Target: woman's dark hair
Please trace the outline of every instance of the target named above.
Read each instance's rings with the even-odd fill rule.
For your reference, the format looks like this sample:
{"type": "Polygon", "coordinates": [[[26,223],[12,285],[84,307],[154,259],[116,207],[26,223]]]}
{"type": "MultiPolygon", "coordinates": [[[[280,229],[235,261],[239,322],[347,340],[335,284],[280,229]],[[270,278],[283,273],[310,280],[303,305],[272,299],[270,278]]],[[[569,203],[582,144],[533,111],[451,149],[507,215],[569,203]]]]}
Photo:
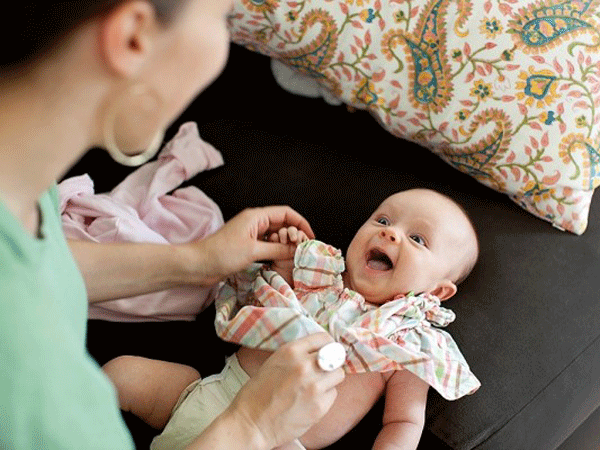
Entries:
{"type": "MultiPolygon", "coordinates": [[[[0,53],[0,76],[26,67],[53,49],[72,32],[85,22],[107,13],[116,6],[130,0],[86,0],[53,2],[51,1],[15,1],[11,6],[11,13],[5,16],[6,23],[0,27],[0,39],[3,44],[0,53]]],[[[158,20],[166,26],[175,16],[187,0],[148,0],[155,8],[158,20]]]]}

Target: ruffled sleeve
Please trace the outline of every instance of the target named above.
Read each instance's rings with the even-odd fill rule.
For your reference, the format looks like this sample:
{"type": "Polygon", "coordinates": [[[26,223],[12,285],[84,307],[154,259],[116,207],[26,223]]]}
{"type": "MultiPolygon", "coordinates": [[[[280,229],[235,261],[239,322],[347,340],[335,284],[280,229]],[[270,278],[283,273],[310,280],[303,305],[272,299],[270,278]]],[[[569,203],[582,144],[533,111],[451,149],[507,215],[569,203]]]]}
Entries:
{"type": "Polygon", "coordinates": [[[370,310],[355,317],[352,323],[338,324],[335,328],[338,335],[333,337],[338,341],[347,343],[348,355],[346,363],[348,372],[353,373],[368,371],[408,370],[426,382],[448,400],[455,400],[465,395],[474,393],[480,386],[480,382],[471,371],[467,363],[450,334],[438,328],[445,326],[454,320],[455,316],[453,312],[441,306],[439,298],[426,294],[415,296],[402,297],[370,310]]]}
{"type": "Polygon", "coordinates": [[[341,275],[345,269],[344,261],[340,250],[332,246],[317,240],[310,240],[304,242],[298,246],[295,255],[293,276],[294,288],[298,290],[307,290],[316,289],[324,287],[333,287],[339,289],[343,289],[341,275]]]}
{"type": "Polygon", "coordinates": [[[325,331],[304,309],[292,289],[278,273],[255,263],[245,271],[229,277],[222,286],[215,300],[216,313],[215,326],[217,334],[221,339],[251,348],[274,351],[284,344],[311,334],[325,331]]]}

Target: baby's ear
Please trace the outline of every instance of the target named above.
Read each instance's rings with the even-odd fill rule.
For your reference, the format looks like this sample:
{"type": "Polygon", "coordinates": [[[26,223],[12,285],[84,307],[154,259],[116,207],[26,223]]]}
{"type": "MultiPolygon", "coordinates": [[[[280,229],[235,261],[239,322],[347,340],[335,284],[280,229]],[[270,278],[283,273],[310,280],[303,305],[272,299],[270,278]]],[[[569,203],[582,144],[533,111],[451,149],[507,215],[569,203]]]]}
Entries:
{"type": "Polygon", "coordinates": [[[442,301],[446,300],[454,296],[457,291],[456,285],[452,282],[448,280],[443,280],[442,282],[438,283],[437,287],[428,293],[436,296],[442,301]]]}

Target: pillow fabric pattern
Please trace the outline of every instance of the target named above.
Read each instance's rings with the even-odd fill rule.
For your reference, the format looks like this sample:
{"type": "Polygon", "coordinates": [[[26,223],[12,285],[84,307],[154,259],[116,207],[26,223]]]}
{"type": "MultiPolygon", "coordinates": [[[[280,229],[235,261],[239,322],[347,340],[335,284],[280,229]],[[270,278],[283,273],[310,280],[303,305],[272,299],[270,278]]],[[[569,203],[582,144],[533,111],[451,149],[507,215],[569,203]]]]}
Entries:
{"type": "Polygon", "coordinates": [[[229,21],[233,42],[280,60],[302,74],[312,77],[347,104],[370,111],[389,132],[428,148],[456,168],[474,177],[483,184],[506,194],[526,210],[560,228],[579,234],[585,232],[592,194],[600,182],[599,120],[600,92],[600,29],[596,18],[600,10],[600,0],[578,1],[539,0],[535,1],[505,0],[238,0],[229,21]]]}

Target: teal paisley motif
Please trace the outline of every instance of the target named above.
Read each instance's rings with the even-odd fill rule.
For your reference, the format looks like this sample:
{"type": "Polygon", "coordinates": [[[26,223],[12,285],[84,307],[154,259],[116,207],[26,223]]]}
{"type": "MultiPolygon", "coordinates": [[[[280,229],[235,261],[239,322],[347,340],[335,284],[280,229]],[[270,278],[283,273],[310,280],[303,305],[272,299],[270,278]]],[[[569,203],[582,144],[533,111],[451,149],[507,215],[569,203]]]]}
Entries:
{"type": "Polygon", "coordinates": [[[279,5],[279,0],[241,0],[242,4],[251,11],[258,13],[270,13],[274,11],[279,5]]]}
{"type": "Polygon", "coordinates": [[[597,186],[598,179],[600,176],[600,154],[596,148],[585,142],[585,147],[588,153],[589,161],[589,165],[588,184],[588,189],[593,189],[597,186]]]}
{"type": "Polygon", "coordinates": [[[376,104],[379,98],[379,97],[374,91],[373,93],[372,87],[368,81],[369,80],[365,80],[365,82],[358,88],[357,92],[356,97],[362,101],[362,103],[368,106],[376,104]]]}
{"type": "Polygon", "coordinates": [[[506,180],[496,172],[495,167],[501,159],[505,157],[510,145],[512,133],[512,125],[507,115],[502,111],[493,108],[484,111],[473,118],[468,134],[472,136],[483,126],[490,123],[494,124],[494,128],[489,134],[470,146],[464,147],[447,148],[442,151],[442,158],[459,170],[472,176],[484,184],[497,189],[503,189],[506,180]]]}
{"type": "MultiPolygon", "coordinates": [[[[580,33],[592,33],[596,35],[596,44],[587,46],[596,50],[600,44],[599,31],[590,13],[596,9],[591,6],[598,3],[598,0],[576,1],[564,1],[548,0],[544,2],[540,2],[518,11],[522,15],[515,20],[509,21],[510,31],[518,47],[526,53],[541,53],[567,40],[571,40],[580,33]]],[[[572,50],[575,45],[586,45],[582,43],[571,43],[568,50],[572,55],[572,50]]]]}
{"type": "Polygon", "coordinates": [[[415,100],[420,103],[426,105],[434,102],[438,93],[438,85],[436,73],[434,69],[435,65],[440,66],[434,63],[434,55],[430,55],[423,51],[409,40],[407,43],[411,50],[415,66],[414,82],[412,92],[415,100]]]}
{"type": "Polygon", "coordinates": [[[444,22],[448,0],[434,0],[429,3],[420,17],[414,34],[402,33],[402,37],[406,45],[405,47],[410,63],[411,79],[411,98],[413,105],[421,109],[430,109],[436,112],[441,112],[446,106],[451,98],[452,86],[448,61],[446,54],[446,26],[444,22]]]}
{"type": "Polygon", "coordinates": [[[327,65],[329,61],[329,55],[332,42],[332,35],[326,34],[323,40],[319,42],[311,49],[305,49],[305,52],[301,53],[294,52],[295,54],[284,57],[285,63],[293,67],[299,71],[313,77],[323,77],[321,69],[327,65]]]}
{"type": "Polygon", "coordinates": [[[482,142],[479,146],[475,146],[472,153],[459,154],[452,157],[449,162],[456,168],[480,180],[489,179],[489,184],[493,184],[491,174],[484,170],[493,159],[501,150],[504,136],[504,132],[500,131],[493,139],[491,143],[482,142]]]}
{"type": "Polygon", "coordinates": [[[321,25],[321,31],[313,40],[303,47],[287,52],[282,53],[278,56],[282,61],[301,72],[316,78],[325,78],[324,71],[329,65],[336,49],[338,36],[336,23],[332,16],[327,12],[320,9],[309,11],[303,18],[300,25],[299,36],[305,36],[308,30],[314,26],[321,25]]]}
{"type": "Polygon", "coordinates": [[[528,46],[544,46],[549,44],[554,40],[577,29],[582,28],[591,27],[586,22],[578,19],[568,18],[564,18],[557,20],[554,18],[540,18],[529,22],[522,28],[521,35],[523,42],[528,46]]]}

